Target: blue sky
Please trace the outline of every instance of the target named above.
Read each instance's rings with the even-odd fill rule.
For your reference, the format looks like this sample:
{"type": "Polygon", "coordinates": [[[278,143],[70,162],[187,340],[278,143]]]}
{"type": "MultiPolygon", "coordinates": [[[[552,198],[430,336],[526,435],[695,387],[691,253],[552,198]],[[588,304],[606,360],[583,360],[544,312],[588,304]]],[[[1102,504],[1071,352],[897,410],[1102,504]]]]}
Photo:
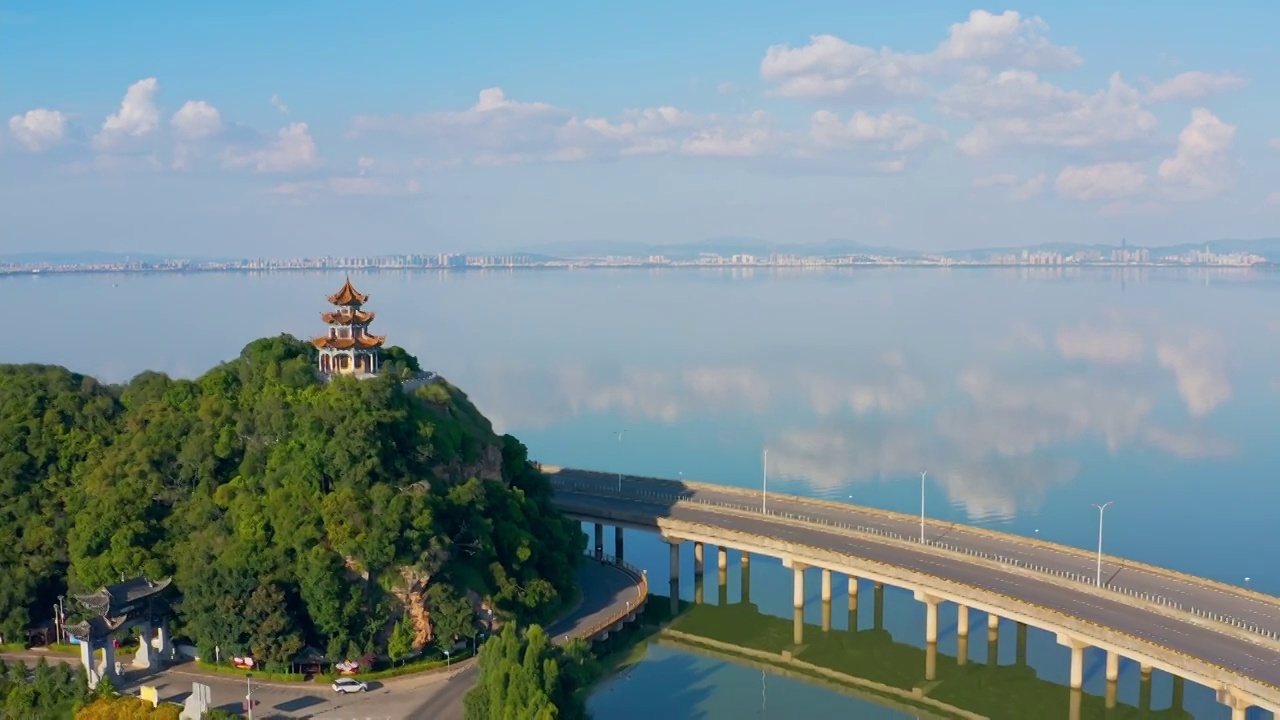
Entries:
{"type": "Polygon", "coordinates": [[[475,4],[227,1],[198,7],[159,2],[111,3],[10,1],[0,12],[0,65],[9,69],[0,101],[1,252],[99,250],[195,255],[262,256],[499,250],[562,240],[685,242],[726,235],[758,237],[782,243],[842,238],[924,249],[1066,241],[1119,241],[1150,244],[1275,235],[1280,213],[1280,125],[1275,123],[1280,52],[1267,36],[1280,14],[1272,3],[1030,2],[1011,7],[921,1],[880,4],[817,1],[785,6],[764,2],[475,4]]]}

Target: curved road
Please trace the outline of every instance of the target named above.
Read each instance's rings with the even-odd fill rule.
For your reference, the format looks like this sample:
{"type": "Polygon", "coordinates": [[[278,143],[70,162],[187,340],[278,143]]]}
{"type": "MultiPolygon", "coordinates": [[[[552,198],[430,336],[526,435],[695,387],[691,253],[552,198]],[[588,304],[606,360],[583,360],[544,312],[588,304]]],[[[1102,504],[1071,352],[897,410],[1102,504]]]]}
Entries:
{"type": "Polygon", "coordinates": [[[1011,570],[1006,571],[937,555],[926,547],[913,547],[879,542],[872,536],[855,535],[818,525],[808,527],[778,521],[763,515],[756,517],[724,513],[690,504],[672,505],[664,502],[572,492],[560,487],[556,494],[557,506],[589,518],[593,512],[622,511],[637,513],[652,511],[655,523],[660,516],[788,541],[848,554],[966,584],[1013,597],[1146,639],[1190,656],[1202,658],[1262,682],[1280,687],[1280,652],[1186,621],[1181,621],[1117,598],[1101,595],[1086,586],[1073,587],[1048,576],[1041,579],[1011,570]]]}
{"type": "MultiPolygon", "coordinates": [[[[548,629],[557,645],[586,632],[596,625],[618,615],[633,599],[635,581],[629,574],[614,566],[588,561],[579,571],[579,586],[582,591],[582,603],[563,619],[551,625],[548,629]]],[[[478,669],[475,663],[469,663],[466,669],[456,673],[411,712],[407,717],[443,720],[463,720],[463,696],[476,682],[478,669]]]]}
{"type": "MultiPolygon", "coordinates": [[[[1238,593],[1135,567],[1104,555],[1102,569],[1103,583],[1110,587],[1162,597],[1184,606],[1238,619],[1280,635],[1280,598],[1261,599],[1242,592],[1238,593]]],[[[1077,549],[1059,549],[1030,544],[1017,535],[1000,533],[1004,537],[992,537],[990,529],[979,532],[960,524],[930,521],[926,529],[926,538],[973,551],[1000,555],[1061,572],[1073,573],[1093,579],[1097,560],[1077,549]]],[[[790,495],[769,493],[768,510],[795,513],[822,520],[845,523],[898,534],[910,539],[920,537],[919,519],[906,516],[897,518],[854,505],[838,508],[790,495]]],[[[762,502],[760,493],[736,488],[726,492],[701,484],[685,484],[663,479],[623,476],[623,497],[631,496],[636,490],[669,493],[683,485],[682,497],[703,501],[736,504],[756,511],[762,502]]],[[[616,476],[579,470],[563,469],[552,474],[553,482],[587,483],[595,488],[590,492],[616,495],[616,476]]]]}

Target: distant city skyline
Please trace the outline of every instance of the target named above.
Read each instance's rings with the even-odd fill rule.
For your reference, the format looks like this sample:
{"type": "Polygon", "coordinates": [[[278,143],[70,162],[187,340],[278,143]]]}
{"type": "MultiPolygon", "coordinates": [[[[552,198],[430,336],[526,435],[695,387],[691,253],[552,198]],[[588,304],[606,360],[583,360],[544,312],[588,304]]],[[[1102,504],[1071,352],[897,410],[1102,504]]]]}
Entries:
{"type": "Polygon", "coordinates": [[[1148,247],[1065,244],[1021,248],[991,248],[932,253],[849,245],[826,247],[824,253],[798,247],[752,252],[748,240],[736,251],[721,252],[714,249],[733,241],[726,239],[710,245],[658,246],[647,252],[602,249],[596,252],[398,254],[204,259],[176,257],[112,255],[100,253],[77,255],[38,254],[0,256],[0,275],[35,273],[233,272],[327,270],[436,270],[646,268],[756,268],[945,267],[1184,267],[1273,268],[1280,262],[1280,240],[1226,241],[1201,247],[1184,245],[1152,248],[1148,247]]]}
{"type": "Polygon", "coordinates": [[[266,5],[238,0],[181,10],[158,4],[125,14],[110,5],[69,7],[15,0],[0,15],[0,62],[24,71],[8,79],[0,104],[1,255],[35,251],[99,251],[191,257],[301,257],[477,251],[504,253],[555,242],[689,242],[720,235],[763,237],[782,245],[834,237],[880,247],[940,252],[981,245],[1014,247],[1100,238],[1141,246],[1203,242],[1206,237],[1274,237],[1280,217],[1280,132],[1273,123],[1280,82],[1268,69],[1280,61],[1280,51],[1267,35],[1269,10],[1255,3],[1165,4],[1155,24],[1150,9],[1089,0],[985,8],[944,0],[872,7],[820,0],[792,9],[765,2],[578,6],[427,7],[374,1],[357,6],[284,0],[266,5]]]}

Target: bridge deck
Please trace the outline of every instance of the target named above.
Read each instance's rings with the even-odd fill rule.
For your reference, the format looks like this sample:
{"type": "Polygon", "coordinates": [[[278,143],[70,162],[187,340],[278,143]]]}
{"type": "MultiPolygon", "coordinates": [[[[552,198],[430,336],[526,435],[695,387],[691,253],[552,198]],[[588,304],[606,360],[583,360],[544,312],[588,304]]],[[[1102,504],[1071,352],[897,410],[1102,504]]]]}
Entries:
{"type": "Polygon", "coordinates": [[[1206,661],[1280,689],[1280,648],[1268,634],[1280,630],[1280,607],[1274,599],[1245,591],[1233,592],[1218,583],[1172,574],[1166,577],[1154,569],[1131,572],[1113,559],[1104,568],[1112,585],[1137,593],[1155,594],[1200,611],[1225,617],[1246,618],[1261,631],[1254,642],[1236,627],[1217,627],[1198,618],[1181,620],[1108,590],[1070,579],[1094,567],[1077,550],[1030,543],[1018,536],[968,530],[962,526],[932,525],[931,533],[945,534],[948,543],[978,552],[1025,558],[1028,565],[1061,571],[1064,575],[1028,573],[1025,568],[1011,566],[1006,570],[992,564],[941,556],[936,548],[878,540],[877,536],[850,532],[825,523],[869,526],[893,535],[918,538],[919,526],[907,527],[902,516],[854,506],[843,508],[778,494],[769,494],[769,510],[796,514],[792,519],[728,511],[707,502],[758,508],[759,495],[737,489],[645,478],[623,478],[621,494],[617,490],[617,477],[564,469],[553,476],[559,506],[586,515],[622,510],[653,518],[654,525],[662,517],[688,521],[839,552],[992,591],[1109,628],[1206,661]]]}

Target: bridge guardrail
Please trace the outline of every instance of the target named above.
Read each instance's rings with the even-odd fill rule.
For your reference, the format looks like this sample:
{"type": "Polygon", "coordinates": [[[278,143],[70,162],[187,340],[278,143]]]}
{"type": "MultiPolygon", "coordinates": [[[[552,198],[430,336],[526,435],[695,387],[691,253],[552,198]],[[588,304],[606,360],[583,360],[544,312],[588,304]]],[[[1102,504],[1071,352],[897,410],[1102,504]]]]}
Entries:
{"type": "MultiPolygon", "coordinates": [[[[911,542],[921,542],[918,538],[882,529],[834,521],[801,513],[769,510],[750,504],[705,500],[683,494],[633,488],[623,493],[612,491],[603,483],[587,482],[550,476],[551,485],[590,491],[604,497],[631,497],[650,498],[667,502],[688,503],[711,506],[800,521],[911,542]]],[[[1244,620],[1176,602],[1162,595],[1136,591],[1105,582],[1100,588],[1119,594],[1137,598],[1224,624],[1273,640],[1280,640],[1280,634],[1244,620]]],[[[965,548],[936,540],[926,540],[923,544],[1012,566],[1094,587],[1099,587],[1094,580],[1083,574],[1057,570],[1003,555],[965,548]]]]}
{"type": "Polygon", "coordinates": [[[586,639],[590,640],[619,622],[625,620],[631,613],[639,610],[647,599],[649,592],[647,573],[643,570],[628,562],[610,555],[603,555],[597,556],[594,552],[588,551],[583,554],[592,559],[619,568],[632,577],[635,582],[636,601],[630,604],[626,609],[592,625],[582,636],[586,639]]]}

